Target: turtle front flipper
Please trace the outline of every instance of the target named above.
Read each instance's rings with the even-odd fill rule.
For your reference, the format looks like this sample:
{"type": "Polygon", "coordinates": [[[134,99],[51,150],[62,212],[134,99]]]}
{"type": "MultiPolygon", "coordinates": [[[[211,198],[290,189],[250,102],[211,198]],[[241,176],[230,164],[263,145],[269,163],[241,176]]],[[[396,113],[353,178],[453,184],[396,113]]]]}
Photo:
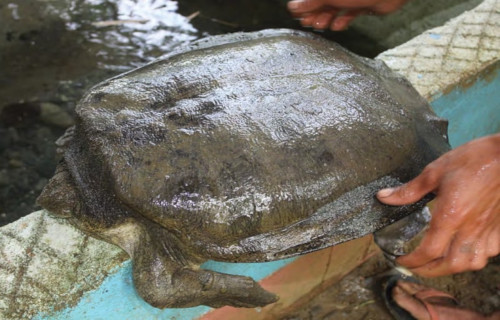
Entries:
{"type": "Polygon", "coordinates": [[[144,224],[136,223],[122,226],[122,230],[118,232],[109,230],[104,237],[109,241],[118,245],[128,252],[133,261],[133,277],[136,290],[145,301],[157,308],[179,308],[196,306],[201,304],[213,307],[219,307],[227,305],[238,307],[251,307],[264,306],[277,300],[277,296],[264,290],[259,284],[249,277],[225,274],[198,268],[199,260],[190,258],[178,240],[166,230],[144,220],[144,224]]]}
{"type": "Polygon", "coordinates": [[[141,266],[146,259],[138,259],[134,261],[134,282],[138,292],[146,302],[158,308],[181,308],[202,305],[217,307],[228,305],[236,307],[251,307],[264,306],[277,300],[277,296],[265,290],[256,282],[248,277],[225,274],[207,270],[177,266],[179,269],[174,269],[171,264],[164,264],[155,259],[141,266]]]}

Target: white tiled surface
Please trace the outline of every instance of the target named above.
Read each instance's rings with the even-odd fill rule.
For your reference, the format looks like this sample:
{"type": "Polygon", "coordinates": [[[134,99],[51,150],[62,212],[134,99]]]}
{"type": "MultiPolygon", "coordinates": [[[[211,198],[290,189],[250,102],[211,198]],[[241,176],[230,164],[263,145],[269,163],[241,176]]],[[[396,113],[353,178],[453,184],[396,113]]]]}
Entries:
{"type": "Polygon", "coordinates": [[[423,97],[430,99],[472,75],[476,74],[490,64],[500,59],[500,0],[486,0],[473,10],[469,11],[451,20],[443,26],[429,30],[396,48],[385,51],[376,58],[382,60],[392,69],[407,77],[423,97]]]}

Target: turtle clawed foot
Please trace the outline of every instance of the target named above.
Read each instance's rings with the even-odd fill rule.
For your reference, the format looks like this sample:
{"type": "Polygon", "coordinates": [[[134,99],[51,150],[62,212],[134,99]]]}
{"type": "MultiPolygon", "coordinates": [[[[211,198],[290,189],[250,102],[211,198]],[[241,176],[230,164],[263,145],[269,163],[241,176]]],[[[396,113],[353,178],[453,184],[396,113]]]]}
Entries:
{"type": "MultiPolygon", "coordinates": [[[[169,255],[163,250],[158,248],[154,246],[138,246],[138,249],[132,252],[134,284],[139,295],[147,302],[156,308],[183,308],[204,305],[215,307],[221,307],[227,305],[237,307],[251,307],[264,306],[278,300],[277,296],[265,290],[251,278],[237,275],[226,274],[204,269],[192,268],[192,264],[181,264],[171,259],[169,255]]],[[[149,233],[145,233],[144,238],[139,239],[141,243],[160,243],[149,238],[149,233]]]]}
{"type": "MultiPolygon", "coordinates": [[[[201,285],[201,290],[193,295],[198,297],[199,303],[205,305],[213,307],[221,307],[227,305],[237,307],[254,307],[263,306],[277,301],[278,297],[274,294],[267,291],[251,278],[247,277],[220,273],[207,270],[199,270],[183,269],[182,271],[174,275],[175,282],[179,281],[185,284],[188,283],[201,285]]],[[[192,289],[197,286],[191,286],[192,289]]]]}

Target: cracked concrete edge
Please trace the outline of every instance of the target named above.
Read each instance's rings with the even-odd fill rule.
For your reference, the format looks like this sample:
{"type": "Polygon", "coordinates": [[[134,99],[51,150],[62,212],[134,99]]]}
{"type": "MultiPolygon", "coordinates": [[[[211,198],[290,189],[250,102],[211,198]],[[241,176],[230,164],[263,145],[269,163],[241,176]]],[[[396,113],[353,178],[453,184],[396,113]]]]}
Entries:
{"type": "MultiPolygon", "coordinates": [[[[127,259],[126,254],[117,247],[89,237],[73,227],[66,220],[52,217],[44,210],[33,213],[0,229],[0,319],[21,319],[30,318],[39,313],[70,307],[76,304],[83,294],[98,287],[110,272],[127,259]]],[[[486,0],[476,8],[451,20],[443,26],[429,30],[400,46],[383,53],[376,58],[383,60],[389,67],[407,77],[410,81],[423,96],[430,99],[454,86],[500,59],[500,0],[486,0]]]]}
{"type": "Polygon", "coordinates": [[[28,319],[41,312],[48,312],[68,307],[76,304],[81,296],[87,291],[97,288],[106,277],[114,268],[127,259],[126,255],[121,249],[102,241],[87,236],[63,219],[53,217],[45,211],[41,210],[20,219],[15,222],[0,228],[0,319],[28,319]]]}
{"type": "Polygon", "coordinates": [[[407,42],[397,47],[386,51],[375,57],[384,61],[390,68],[406,77],[423,97],[429,100],[433,99],[462,83],[467,79],[477,74],[500,59],[500,0],[485,0],[474,9],[466,12],[457,17],[452,19],[442,26],[428,30],[407,42]]]}

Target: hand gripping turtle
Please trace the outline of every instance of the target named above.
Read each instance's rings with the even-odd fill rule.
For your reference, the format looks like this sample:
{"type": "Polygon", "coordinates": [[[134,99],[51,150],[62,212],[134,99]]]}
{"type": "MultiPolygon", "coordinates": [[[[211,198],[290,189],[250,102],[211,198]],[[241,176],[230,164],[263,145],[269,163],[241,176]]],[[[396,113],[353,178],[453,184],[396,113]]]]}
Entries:
{"type": "Polygon", "coordinates": [[[276,260],[310,252],[369,234],[421,208],[425,201],[410,206],[392,207],[383,205],[374,198],[378,189],[403,183],[414,177],[430,162],[449,149],[446,136],[446,122],[435,116],[427,103],[406,80],[390,71],[382,62],[358,57],[334,43],[306,33],[288,30],[266,30],[253,33],[239,33],[202,39],[173,52],[155,62],[98,84],[83,97],[76,109],[76,125],[58,141],[64,155],[55,174],[37,201],[53,214],[67,218],[84,232],[119,246],[133,259],[133,275],[136,290],[147,302],[159,308],[188,307],[199,305],[248,307],[263,306],[278,300],[275,295],[264,290],[251,278],[199,269],[200,265],[208,259],[231,262],[258,262],[276,260]]]}

